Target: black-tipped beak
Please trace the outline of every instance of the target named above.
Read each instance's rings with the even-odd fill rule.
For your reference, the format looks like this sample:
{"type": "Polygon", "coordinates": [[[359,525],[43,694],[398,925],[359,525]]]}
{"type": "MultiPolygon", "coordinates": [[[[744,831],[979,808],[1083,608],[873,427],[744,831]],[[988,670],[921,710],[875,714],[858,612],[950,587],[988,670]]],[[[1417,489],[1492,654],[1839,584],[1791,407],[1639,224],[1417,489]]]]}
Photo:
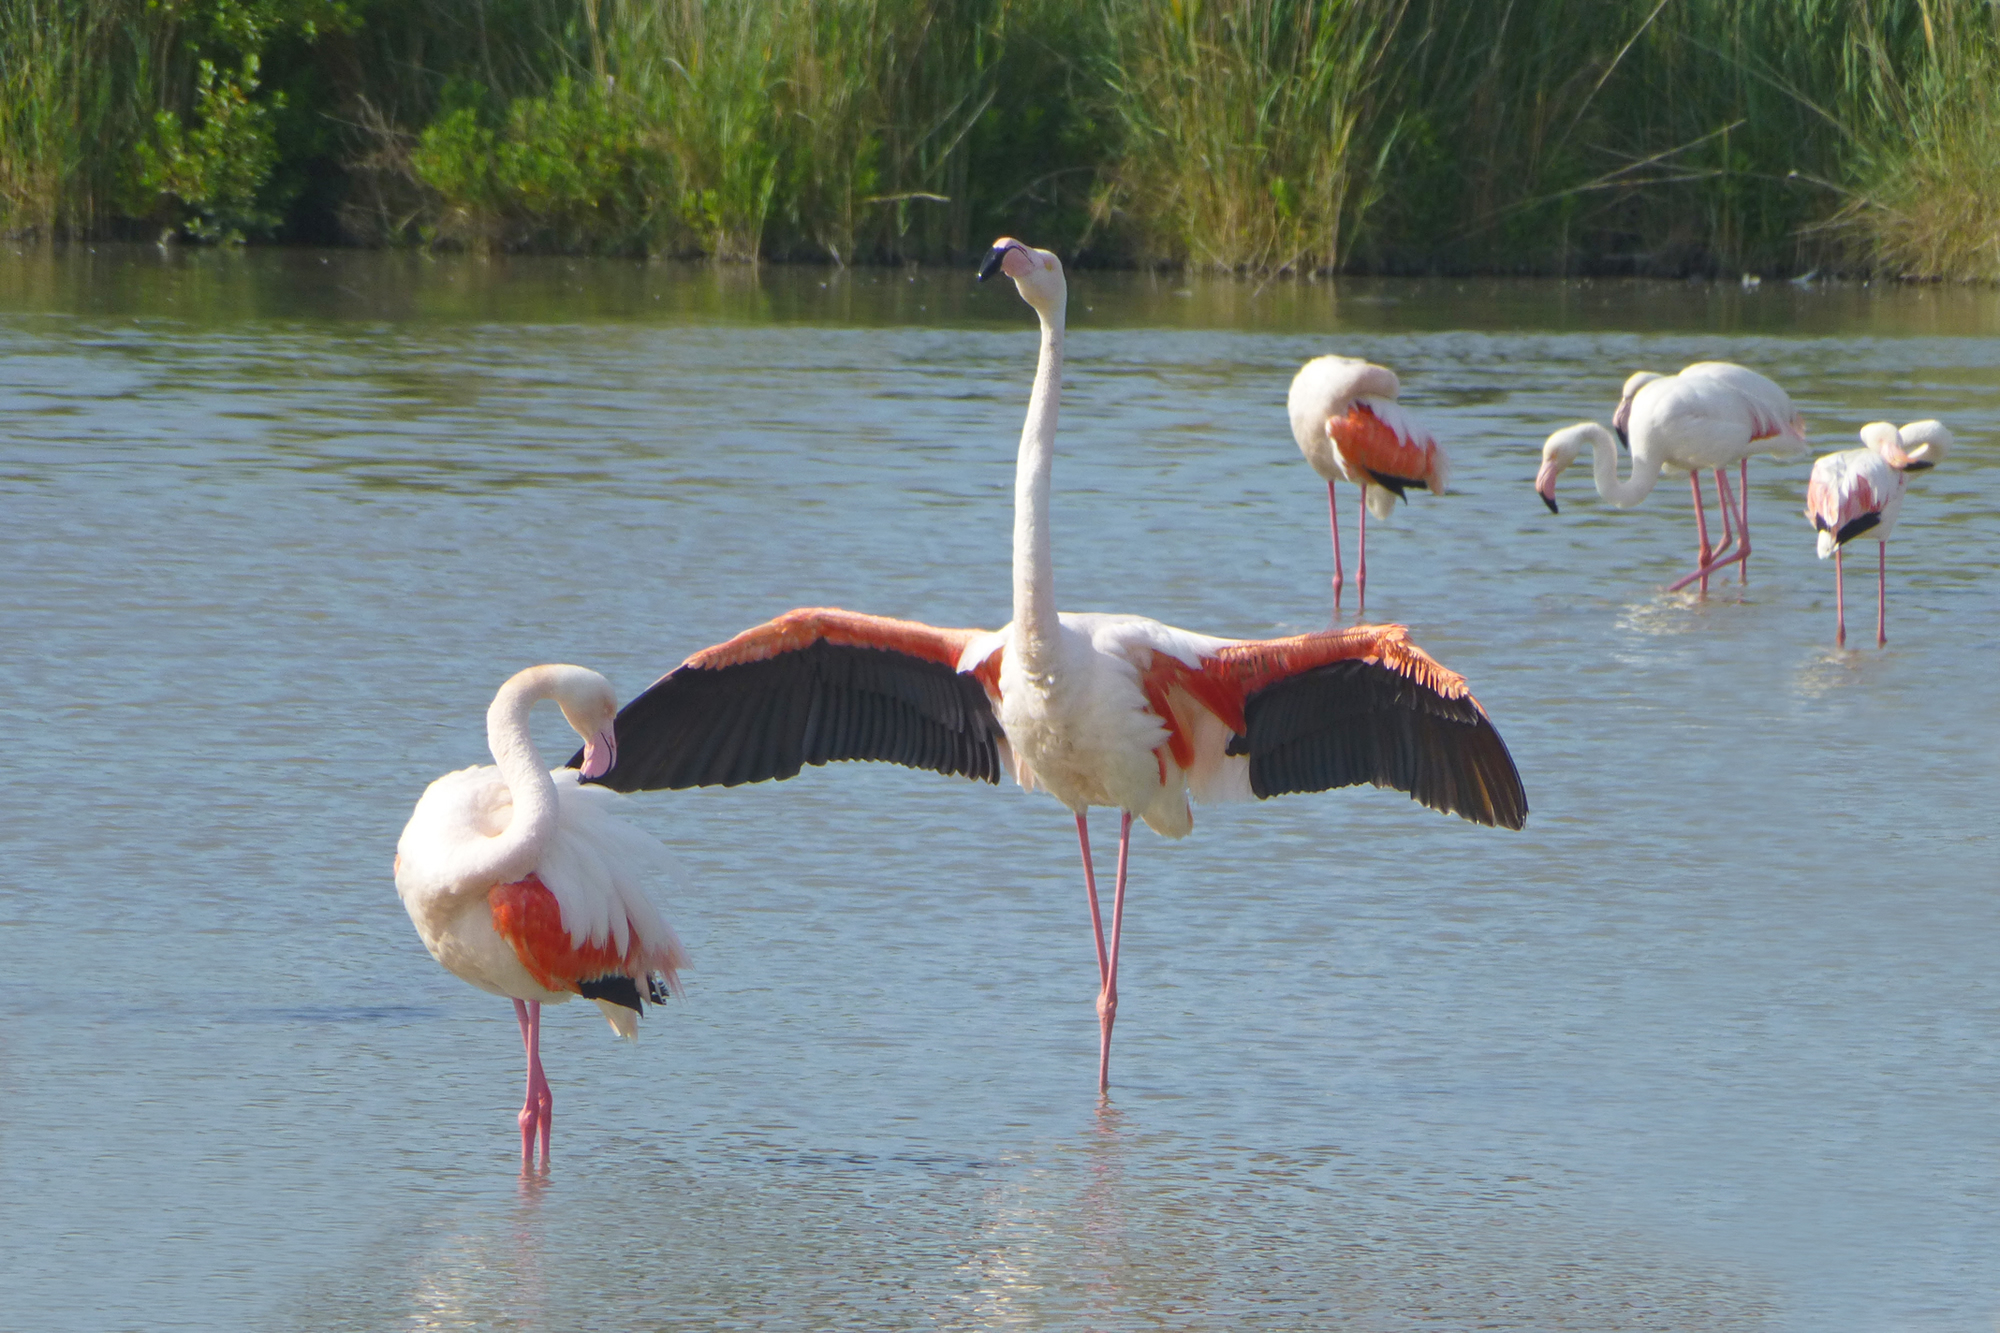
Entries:
{"type": "Polygon", "coordinates": [[[1551,513],[1559,513],[1559,509],[1556,499],[1550,494],[1541,492],[1537,492],[1551,513]]]}
{"type": "Polygon", "coordinates": [[[1010,247],[998,246],[991,250],[982,262],[977,272],[977,281],[984,282],[999,270],[1005,255],[1010,247]]]}

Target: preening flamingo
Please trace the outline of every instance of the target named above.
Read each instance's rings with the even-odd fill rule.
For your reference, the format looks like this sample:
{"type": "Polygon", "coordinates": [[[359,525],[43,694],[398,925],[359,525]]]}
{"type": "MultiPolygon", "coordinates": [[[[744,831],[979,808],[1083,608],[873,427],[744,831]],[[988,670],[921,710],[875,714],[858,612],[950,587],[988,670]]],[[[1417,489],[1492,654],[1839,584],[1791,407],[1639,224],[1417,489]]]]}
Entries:
{"type": "Polygon", "coordinates": [[[1782,389],[1762,375],[1732,363],[1706,362],[1692,364],[1673,377],[1642,371],[1628,378],[1612,424],[1631,449],[1632,475],[1621,481],[1617,475],[1617,451],[1611,433],[1596,423],[1584,423],[1554,432],[1545,443],[1536,489],[1550,510],[1556,513],[1555,481],[1585,447],[1593,449],[1594,479],[1600,495],[1622,509],[1635,506],[1651,491],[1664,466],[1689,472],[1699,543],[1697,569],[1669,586],[1673,592],[1697,581],[1706,593],[1709,575],[1734,562],[1739,565],[1740,580],[1747,582],[1747,558],[1751,551],[1747,522],[1747,459],[1755,451],[1781,458],[1797,457],[1806,447],[1803,421],[1782,389]],[[1725,531],[1721,544],[1710,545],[1699,475],[1702,469],[1713,469],[1725,531]],[[1723,468],[1732,463],[1740,465],[1741,494],[1733,495],[1723,468]]]}
{"type": "Polygon", "coordinates": [[[1818,558],[1834,557],[1836,571],[1837,645],[1845,645],[1844,582],[1840,555],[1845,544],[1865,533],[1878,541],[1878,646],[1886,644],[1886,541],[1897,523],[1909,472],[1927,470],[1943,459],[1953,440],[1950,432],[1937,420],[1925,420],[1898,427],[1882,421],[1861,427],[1860,436],[1867,447],[1825,455],[1815,461],[1808,487],[1805,515],[1817,531],[1818,558]]]}
{"type": "Polygon", "coordinates": [[[1047,790],[1074,813],[1100,974],[1100,1092],[1108,1086],[1108,1058],[1118,999],[1117,972],[1132,819],[1136,815],[1165,837],[1180,838],[1193,826],[1189,800],[1243,799],[1373,782],[1477,822],[1520,828],[1528,812],[1524,789],[1502,740],[1461,679],[1411,643],[1403,626],[1364,626],[1264,641],[1215,639],[1135,616],[1057,613],[1049,536],[1049,492],[1060,383],[1066,288],[1057,256],[1005,238],[996,242],[979,273],[1005,272],[1041,319],[1040,354],[1017,462],[1012,622],[997,631],[953,629],[826,608],[798,609],[694,655],[627,705],[617,720],[618,762],[597,780],[625,791],[732,784],[795,776],[803,765],[843,760],[881,760],[995,783],[1006,768],[1022,787],[1047,790]],[[1122,811],[1109,944],[1099,909],[1086,817],[1092,805],[1122,811]]]}
{"type": "Polygon", "coordinates": [[[1334,564],[1332,584],[1337,611],[1340,603],[1343,579],[1334,482],[1341,479],[1361,488],[1357,550],[1357,611],[1365,611],[1366,561],[1366,518],[1370,512],[1383,519],[1410,487],[1444,493],[1449,469],[1443,449],[1396,403],[1400,383],[1392,370],[1356,359],[1327,354],[1307,362],[1295,376],[1287,398],[1294,438],[1309,464],[1326,480],[1334,564]]]}
{"type": "Polygon", "coordinates": [[[616,758],[616,697],[602,675],[575,665],[543,665],[520,671],[500,688],[487,713],[487,735],[495,764],[452,772],[429,784],[399,840],[394,872],[398,891],[428,950],[447,969],[480,989],[513,998],[527,1061],[527,1095],[519,1118],[524,1166],[531,1161],[538,1136],[544,1165],[548,1161],[553,1099],[539,1058],[540,1006],[581,995],[596,1002],[620,1036],[635,1037],[642,1005],[678,989],[676,971],[687,963],[682,947],[641,886],[664,858],[660,844],[616,815],[617,794],[578,783],[604,773],[616,758]],[[527,728],[532,705],[552,697],[586,744],[580,769],[544,770],[527,728]]]}

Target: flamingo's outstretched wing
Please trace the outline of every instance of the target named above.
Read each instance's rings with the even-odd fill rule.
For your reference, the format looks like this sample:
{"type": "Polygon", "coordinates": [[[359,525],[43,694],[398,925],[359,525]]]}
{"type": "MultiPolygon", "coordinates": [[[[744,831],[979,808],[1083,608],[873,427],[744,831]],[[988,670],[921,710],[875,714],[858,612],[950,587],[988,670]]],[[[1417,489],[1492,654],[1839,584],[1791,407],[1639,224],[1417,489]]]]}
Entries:
{"type": "Polygon", "coordinates": [[[1525,790],[1501,736],[1460,678],[1416,646],[1400,624],[1320,632],[1276,640],[1226,642],[1189,654],[1182,645],[1163,643],[1142,679],[1153,708],[1167,718],[1175,760],[1192,773],[1207,773],[1232,759],[1246,760],[1249,792],[1259,798],[1367,783],[1402,791],[1426,806],[1484,824],[1520,829],[1529,810],[1525,790]],[[1189,714],[1197,706],[1223,724],[1218,729],[1189,714]],[[1199,753],[1220,744],[1221,755],[1199,753]]]}
{"type": "Polygon", "coordinates": [[[797,609],[696,654],[629,702],[617,716],[617,762],[597,781],[622,791],[737,784],[794,777],[803,767],[843,760],[878,760],[996,783],[1001,772],[1004,738],[980,675],[957,671],[960,654],[984,630],[952,629],[829,608],[797,609]]]}

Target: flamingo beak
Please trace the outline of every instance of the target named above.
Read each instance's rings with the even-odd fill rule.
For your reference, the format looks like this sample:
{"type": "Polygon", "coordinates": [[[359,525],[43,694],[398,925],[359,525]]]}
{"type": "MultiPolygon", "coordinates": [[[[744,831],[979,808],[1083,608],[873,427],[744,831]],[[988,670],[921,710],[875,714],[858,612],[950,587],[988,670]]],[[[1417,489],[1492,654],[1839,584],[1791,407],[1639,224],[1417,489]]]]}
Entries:
{"type": "Polygon", "coordinates": [[[1003,260],[1011,246],[1003,245],[994,247],[984,259],[977,271],[976,280],[982,283],[999,271],[1003,260]]]}
{"type": "Polygon", "coordinates": [[[1554,460],[1544,462],[1536,480],[1535,489],[1551,513],[1559,513],[1559,509],[1555,496],[1555,481],[1560,470],[1554,460]]]}
{"type": "Polygon", "coordinates": [[[581,780],[593,781],[601,778],[615,766],[617,757],[617,744],[614,726],[608,726],[587,740],[580,772],[581,780]]]}

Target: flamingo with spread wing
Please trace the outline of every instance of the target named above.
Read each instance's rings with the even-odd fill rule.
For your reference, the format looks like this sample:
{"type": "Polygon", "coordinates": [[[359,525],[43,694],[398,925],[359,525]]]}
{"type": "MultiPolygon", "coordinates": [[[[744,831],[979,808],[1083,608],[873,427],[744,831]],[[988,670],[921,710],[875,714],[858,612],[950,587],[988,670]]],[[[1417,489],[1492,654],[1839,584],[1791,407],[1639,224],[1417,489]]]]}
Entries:
{"type": "Polygon", "coordinates": [[[880,760],[993,783],[1008,771],[1022,787],[1045,790],[1074,813],[1100,975],[1100,1091],[1108,1087],[1108,1059],[1118,1000],[1117,969],[1133,817],[1177,839],[1192,829],[1191,800],[1244,799],[1370,783],[1403,791],[1424,804],[1481,823],[1520,829],[1529,806],[1505,744],[1462,680],[1414,645],[1401,625],[1362,626],[1261,641],[1218,639],[1131,615],[1057,613],[1049,533],[1049,494],[1061,375],[1066,286],[1057,256],[1004,237],[989,253],[979,276],[1005,272],[1041,319],[1040,354],[1017,463],[1012,622],[998,630],[952,629],[829,608],[797,609],[691,657],[628,704],[617,719],[618,761],[596,780],[625,791],[730,784],[794,777],[803,767],[841,760],[880,760]],[[1108,941],[1100,910],[1086,818],[1092,805],[1122,812],[1108,941]]]}

